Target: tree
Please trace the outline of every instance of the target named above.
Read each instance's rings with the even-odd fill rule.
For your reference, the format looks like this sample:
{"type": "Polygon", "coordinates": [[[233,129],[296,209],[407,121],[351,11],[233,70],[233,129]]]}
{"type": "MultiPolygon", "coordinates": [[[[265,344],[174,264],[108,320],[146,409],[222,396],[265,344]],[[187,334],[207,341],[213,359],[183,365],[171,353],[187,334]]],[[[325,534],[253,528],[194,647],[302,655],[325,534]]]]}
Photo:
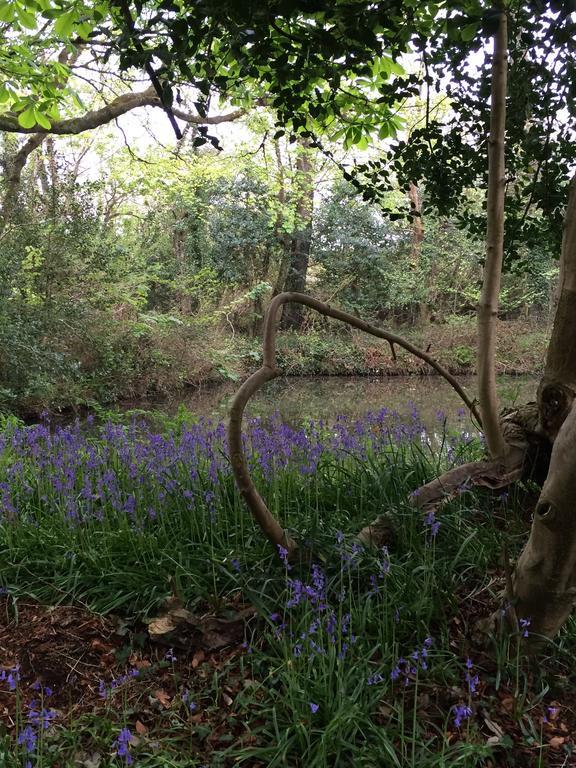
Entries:
{"type": "MultiPolygon", "coordinates": [[[[556,244],[559,239],[548,221],[543,222],[541,212],[554,212],[558,222],[559,201],[568,184],[574,151],[560,128],[565,96],[573,91],[574,24],[571,3],[554,3],[548,14],[541,15],[542,7],[522,7],[516,16],[511,54],[513,76],[509,93],[514,106],[526,96],[524,77],[530,72],[530,82],[540,100],[527,110],[511,110],[508,149],[511,170],[516,174],[516,203],[507,222],[514,240],[508,242],[510,253],[515,254],[520,236],[529,241],[536,231],[556,244]],[[544,120],[547,129],[543,142],[534,128],[544,120]],[[550,73],[550,56],[554,56],[553,78],[550,73]]],[[[562,291],[548,355],[546,375],[539,389],[539,431],[550,441],[558,440],[527,550],[518,564],[515,596],[523,613],[529,608],[536,633],[553,634],[571,610],[576,583],[576,530],[567,512],[574,499],[572,459],[576,434],[572,416],[575,352],[572,339],[576,338],[576,309],[571,278],[571,258],[575,249],[573,214],[575,194],[569,196],[562,247],[562,291]]],[[[490,151],[490,168],[487,175],[488,201],[487,252],[483,296],[479,313],[479,326],[486,329],[478,356],[484,369],[481,399],[483,421],[492,455],[508,459],[508,476],[521,460],[525,452],[512,451],[504,442],[497,416],[493,367],[493,319],[496,315],[504,241],[504,202],[505,194],[504,157],[507,25],[509,9],[502,4],[481,14],[479,5],[463,4],[464,9],[442,21],[446,34],[419,43],[425,58],[430,41],[435,65],[452,64],[451,74],[458,84],[454,110],[460,122],[484,137],[485,113],[482,96],[487,78],[492,84],[490,151]],[[472,76],[453,67],[461,67],[482,19],[495,39],[494,63],[488,77],[477,78],[480,89],[469,88],[472,76]]],[[[395,170],[409,183],[425,178],[445,188],[435,205],[459,202],[458,194],[481,175],[477,164],[478,146],[453,129],[445,135],[440,125],[431,126],[428,120],[425,127],[397,147],[395,170]],[[426,142],[429,165],[423,167],[417,150],[426,142]],[[447,167],[456,183],[445,185],[447,167]]],[[[376,197],[381,187],[382,168],[369,163],[359,171],[373,180],[371,187],[352,177],[370,199],[376,197]]],[[[253,503],[255,513],[262,513],[262,500],[245,487],[246,498],[253,503]]],[[[256,383],[244,387],[237,400],[239,408],[256,383]]],[[[267,352],[268,365],[273,364],[273,340],[267,352]]],[[[569,131],[574,129],[574,107],[569,114],[569,131]]],[[[278,537],[266,519],[268,534],[278,537]]],[[[238,463],[239,478],[244,481],[242,465],[238,463]]],[[[231,441],[236,447],[233,422],[231,441]]],[[[426,66],[426,83],[432,84],[426,66]]],[[[289,293],[282,300],[292,300],[289,293]]]]}
{"type": "MultiPolygon", "coordinates": [[[[506,158],[508,187],[505,249],[509,260],[518,257],[519,243],[546,242],[550,249],[559,248],[560,224],[574,160],[574,58],[576,39],[572,0],[531,1],[514,10],[502,4],[493,9],[478,0],[420,5],[410,2],[370,3],[358,0],[347,3],[268,2],[242,8],[230,0],[179,5],[168,0],[133,6],[126,0],[119,0],[105,17],[97,19],[85,36],[118,54],[122,68],[139,67],[147,72],[163,108],[172,115],[177,83],[184,78],[200,91],[199,112],[205,112],[213,89],[230,97],[239,107],[263,91],[277,113],[279,123],[318,145],[321,132],[348,145],[368,146],[368,135],[392,136],[398,128],[394,104],[421,89],[446,85],[452,108],[447,125],[427,114],[424,126],[388,150],[386,165],[370,160],[347,175],[369,199],[377,200],[397,179],[405,186],[425,182],[428,198],[439,211],[458,210],[472,231],[484,226],[484,217],[474,217],[465,209],[464,189],[491,184],[483,162],[488,122],[487,85],[497,82],[488,63],[476,67],[469,56],[483,48],[485,37],[495,35],[503,64],[505,18],[511,22],[506,158]],[[422,73],[405,75],[397,60],[401,54],[418,51],[423,63],[422,73]]],[[[545,380],[539,391],[540,432],[553,442],[560,433],[559,447],[569,443],[573,398],[573,360],[563,363],[566,339],[576,337],[570,263],[573,250],[571,195],[562,253],[564,282],[549,353],[545,380]]],[[[499,456],[507,451],[499,438],[495,399],[490,394],[492,374],[488,365],[482,405],[491,448],[499,456]]],[[[487,330],[494,311],[500,271],[497,257],[492,268],[487,263],[487,285],[484,304],[487,330]]],[[[549,476],[554,483],[555,467],[568,462],[568,452],[560,447],[554,452],[549,476]]],[[[15,118],[21,122],[39,121],[37,112],[17,104],[15,118]]],[[[556,569],[543,590],[567,596],[556,569]]],[[[542,601],[533,602],[535,626],[545,626],[542,601]]],[[[492,219],[499,205],[490,212],[494,235],[490,246],[502,239],[500,225],[492,219]]],[[[492,188],[498,187],[500,196],[505,183],[500,169],[492,188]]],[[[485,335],[485,360],[490,360],[490,334],[485,335]]],[[[542,526],[533,529],[532,537],[542,538],[542,526]]],[[[562,562],[572,574],[571,559],[563,558],[562,562]]],[[[493,106],[502,105],[502,87],[493,106]]]]}

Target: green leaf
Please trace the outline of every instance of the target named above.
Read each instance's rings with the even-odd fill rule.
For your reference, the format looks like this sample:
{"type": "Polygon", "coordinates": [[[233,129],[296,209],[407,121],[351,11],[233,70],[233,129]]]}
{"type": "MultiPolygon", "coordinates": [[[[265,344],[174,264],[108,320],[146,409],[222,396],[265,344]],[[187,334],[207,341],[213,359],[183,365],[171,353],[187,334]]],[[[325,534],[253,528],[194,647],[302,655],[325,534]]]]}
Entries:
{"type": "Polygon", "coordinates": [[[40,111],[34,108],[33,112],[36,122],[42,127],[48,130],[51,128],[51,123],[47,116],[40,111]]]}
{"type": "Polygon", "coordinates": [[[14,21],[15,15],[15,10],[14,6],[6,2],[2,2],[0,5],[0,21],[9,23],[14,21]]]}
{"type": "Polygon", "coordinates": [[[478,24],[469,24],[464,27],[461,31],[461,37],[463,41],[469,41],[473,39],[477,35],[479,26],[478,24]]]}
{"type": "Polygon", "coordinates": [[[18,19],[23,27],[33,30],[36,29],[36,19],[34,15],[18,4],[16,7],[16,11],[18,19]]]}
{"type": "Polygon", "coordinates": [[[23,128],[28,129],[33,127],[37,123],[36,119],[34,107],[30,106],[23,112],[18,115],[18,122],[23,128]]]}
{"type": "Polygon", "coordinates": [[[378,132],[378,137],[380,140],[384,140],[390,136],[390,127],[388,123],[384,121],[380,127],[380,128],[378,132]]]}
{"type": "Polygon", "coordinates": [[[69,37],[73,30],[76,19],[76,12],[72,10],[59,16],[54,26],[54,31],[57,36],[66,38],[69,37]]]}

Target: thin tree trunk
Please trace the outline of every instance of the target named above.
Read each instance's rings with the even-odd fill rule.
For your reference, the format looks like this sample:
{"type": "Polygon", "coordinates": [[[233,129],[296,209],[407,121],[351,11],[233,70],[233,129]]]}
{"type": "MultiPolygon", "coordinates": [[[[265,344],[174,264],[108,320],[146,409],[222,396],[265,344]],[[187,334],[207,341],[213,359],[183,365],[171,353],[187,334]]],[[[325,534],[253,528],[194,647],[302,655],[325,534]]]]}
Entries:
{"type": "Polygon", "coordinates": [[[184,315],[192,315],[192,299],[188,283],[189,273],[189,268],[186,257],[185,249],[187,213],[178,207],[172,212],[175,220],[172,235],[172,243],[179,285],[176,290],[177,299],[180,312],[184,315]]]}
{"type": "MultiPolygon", "coordinates": [[[[312,160],[311,151],[306,140],[300,140],[296,162],[296,226],[295,230],[290,238],[289,265],[284,285],[284,291],[305,293],[311,244],[313,215],[314,191],[314,165],[312,160]]],[[[294,303],[284,307],[281,324],[284,329],[298,330],[302,328],[304,317],[304,305],[294,303]]]]}
{"type": "Polygon", "coordinates": [[[560,296],[547,357],[545,373],[538,390],[539,416],[539,431],[554,442],[549,471],[538,502],[529,539],[518,561],[514,577],[514,600],[517,617],[530,620],[530,632],[552,638],[560,629],[572,611],[576,598],[576,411],[573,404],[576,392],[576,175],[571,182],[565,219],[561,258],[561,277],[560,296]]]}
{"type": "Polygon", "coordinates": [[[275,235],[281,249],[281,256],[277,275],[272,294],[272,298],[281,293],[285,284],[289,266],[290,253],[289,246],[290,239],[285,227],[285,217],[287,200],[286,185],[286,175],[279,140],[275,138],[274,145],[277,169],[278,192],[277,199],[278,208],[275,223],[275,235]]]}
{"type": "Polygon", "coordinates": [[[492,69],[490,133],[488,145],[489,165],[487,203],[487,218],[486,251],[482,291],[478,313],[478,378],[479,398],[483,427],[489,451],[493,457],[503,457],[507,451],[498,420],[499,411],[496,387],[495,357],[497,316],[503,256],[505,176],[505,137],[507,70],[507,19],[503,2],[498,2],[496,6],[501,10],[498,30],[494,38],[492,69]]]}
{"type": "Polygon", "coordinates": [[[24,143],[6,164],[6,184],[2,202],[0,217],[0,233],[4,230],[11,216],[15,206],[21,181],[22,173],[30,154],[45,141],[46,136],[41,134],[35,134],[28,138],[24,143]]]}
{"type": "MultiPolygon", "coordinates": [[[[410,202],[412,215],[411,250],[411,264],[417,272],[421,268],[422,246],[424,238],[424,226],[422,216],[422,199],[418,186],[412,182],[409,182],[408,197],[410,202]]],[[[426,296],[418,303],[418,311],[419,321],[424,325],[429,322],[429,310],[426,296]]]]}
{"type": "MultiPolygon", "coordinates": [[[[34,133],[17,151],[11,161],[7,164],[6,175],[6,187],[4,193],[0,215],[0,233],[4,230],[14,208],[21,181],[22,172],[31,153],[42,144],[47,137],[46,133],[34,133]]],[[[65,47],[58,56],[59,63],[71,66],[75,63],[81,54],[83,45],[71,54],[65,47]]]]}

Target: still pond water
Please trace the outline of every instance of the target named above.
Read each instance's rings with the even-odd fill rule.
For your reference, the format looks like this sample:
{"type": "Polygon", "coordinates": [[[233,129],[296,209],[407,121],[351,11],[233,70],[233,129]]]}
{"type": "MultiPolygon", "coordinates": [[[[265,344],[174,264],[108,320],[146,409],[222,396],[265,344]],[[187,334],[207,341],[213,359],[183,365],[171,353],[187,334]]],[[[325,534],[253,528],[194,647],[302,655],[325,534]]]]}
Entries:
{"type": "MultiPolygon", "coordinates": [[[[458,411],[463,405],[456,393],[445,380],[438,376],[408,376],[379,378],[357,377],[283,377],[268,383],[250,402],[246,410],[247,415],[266,417],[277,411],[285,423],[298,423],[312,418],[332,421],[338,414],[353,417],[385,408],[397,411],[401,417],[409,417],[413,408],[417,409],[424,424],[430,427],[438,424],[439,412],[445,413],[449,424],[458,422],[458,411]]],[[[239,385],[227,383],[220,386],[205,388],[160,402],[131,403],[130,408],[152,409],[173,415],[182,404],[194,414],[219,420],[227,420],[231,399],[239,385]]],[[[523,377],[501,376],[497,382],[502,407],[535,399],[538,377],[523,377]]],[[[474,397],[476,390],[476,376],[458,378],[469,396],[474,397]]]]}

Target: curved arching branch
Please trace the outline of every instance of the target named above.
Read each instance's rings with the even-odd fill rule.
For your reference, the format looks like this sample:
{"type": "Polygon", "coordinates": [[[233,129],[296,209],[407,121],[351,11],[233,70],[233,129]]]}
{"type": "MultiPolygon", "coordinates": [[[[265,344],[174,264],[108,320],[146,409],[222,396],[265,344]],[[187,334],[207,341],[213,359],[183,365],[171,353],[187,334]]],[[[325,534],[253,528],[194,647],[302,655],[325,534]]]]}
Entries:
{"type": "MultiPolygon", "coordinates": [[[[121,116],[138,108],[145,107],[164,108],[153,87],[143,91],[124,93],[102,107],[87,112],[82,116],[51,121],[50,129],[37,125],[30,128],[23,128],[18,121],[18,115],[9,112],[0,114],[0,131],[12,133],[35,134],[76,135],[109,123],[121,116]]],[[[246,110],[239,108],[223,115],[207,116],[195,115],[175,107],[172,112],[176,117],[190,123],[200,125],[213,125],[236,120],[245,114],[246,110]]]]}
{"type": "Polygon", "coordinates": [[[348,324],[369,334],[400,346],[426,362],[450,383],[477,420],[481,424],[480,416],[474,403],[466,394],[456,379],[442,366],[430,356],[396,334],[380,329],[346,312],[333,308],[329,305],[308,295],[294,292],[284,292],[276,296],[271,302],[264,321],[263,366],[248,378],[239,389],[232,402],[228,434],[231,465],[237,484],[244,499],[257,522],[268,539],[276,548],[281,547],[287,549],[289,558],[297,549],[296,541],[290,538],[272,514],[253,483],[242,442],[242,423],[245,407],[252,396],[267,382],[278,376],[280,372],[276,365],[276,340],[278,312],[283,305],[289,302],[297,302],[309,307],[324,315],[348,324]]]}

